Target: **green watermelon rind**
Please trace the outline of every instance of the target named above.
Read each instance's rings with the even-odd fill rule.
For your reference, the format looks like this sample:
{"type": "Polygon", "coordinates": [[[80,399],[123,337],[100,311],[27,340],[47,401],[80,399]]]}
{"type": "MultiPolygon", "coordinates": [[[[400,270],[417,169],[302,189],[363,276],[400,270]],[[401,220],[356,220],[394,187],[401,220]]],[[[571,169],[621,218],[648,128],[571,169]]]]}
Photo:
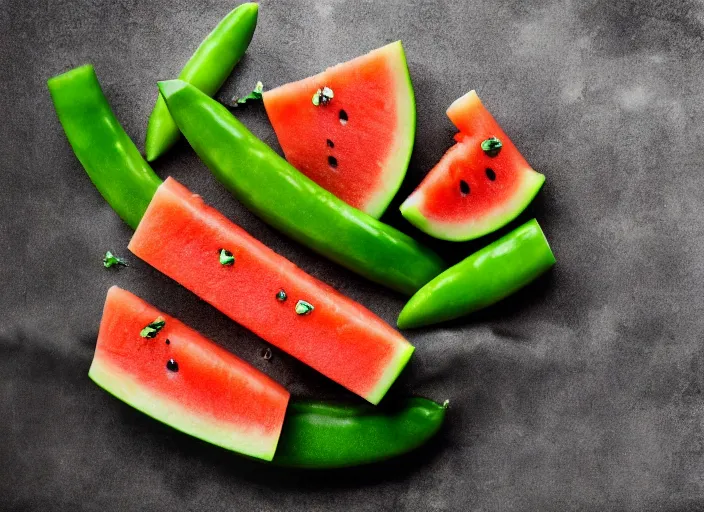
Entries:
{"type": "Polygon", "coordinates": [[[541,189],[545,181],[545,176],[529,168],[524,174],[524,179],[520,187],[509,202],[505,202],[499,205],[479,222],[445,222],[428,219],[420,210],[420,205],[423,201],[424,197],[421,190],[417,190],[401,205],[400,210],[403,216],[412,224],[422,231],[438,239],[449,241],[465,241],[475,239],[495,231],[512,221],[526,209],[541,189]]]}
{"type": "Polygon", "coordinates": [[[194,413],[173,400],[150,391],[148,387],[139,383],[135,377],[111,364],[105,357],[101,357],[96,354],[90,367],[88,375],[96,384],[115,397],[147,415],[177,430],[217,446],[243,454],[268,461],[272,460],[278,443],[279,435],[259,435],[251,430],[238,432],[234,425],[214,420],[194,413]]]}
{"type": "Polygon", "coordinates": [[[382,175],[384,183],[375,193],[375,197],[369,200],[365,206],[364,211],[374,218],[380,218],[386,210],[400,188],[406,174],[410,161],[415,140],[417,112],[414,91],[404,49],[400,40],[386,46],[389,51],[394,50],[398,52],[397,65],[396,93],[397,103],[397,133],[394,139],[398,147],[386,161],[382,175]]]}
{"type": "Polygon", "coordinates": [[[409,344],[405,344],[400,350],[397,350],[392,360],[388,362],[382,375],[376,385],[365,395],[365,399],[376,406],[385,395],[390,387],[396,380],[407,364],[415,350],[415,347],[409,344]]]}

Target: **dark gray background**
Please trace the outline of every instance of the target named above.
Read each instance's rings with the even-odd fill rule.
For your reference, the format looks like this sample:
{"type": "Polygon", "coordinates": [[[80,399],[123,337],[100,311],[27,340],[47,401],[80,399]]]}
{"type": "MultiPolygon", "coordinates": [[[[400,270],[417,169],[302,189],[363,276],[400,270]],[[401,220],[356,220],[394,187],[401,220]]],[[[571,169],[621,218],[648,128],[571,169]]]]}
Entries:
{"type": "MultiPolygon", "coordinates": [[[[265,1],[250,51],[218,95],[223,100],[248,92],[259,78],[269,87],[304,77],[399,38],[403,39],[417,96],[418,126],[414,156],[403,187],[384,220],[418,237],[396,208],[450,145],[454,130],[443,112],[453,100],[473,87],[535,168],[547,175],[547,184],[523,219],[538,216],[559,260],[554,271],[513,298],[472,318],[431,329],[407,332],[418,352],[391,394],[415,393],[452,403],[445,430],[429,447],[399,461],[359,470],[304,473],[269,469],[172,431],[110,397],[87,378],[105,293],[110,284],[119,284],[186,322],[284,383],[295,396],[355,398],[277,350],[271,363],[259,357],[265,344],[126,252],[130,231],[99,196],[72,153],[54,113],[45,84],[47,77],[92,61],[114,111],[141,148],[157,80],[173,77],[203,37],[234,4],[220,0],[136,1],[0,0],[0,510],[419,510],[704,510],[702,295],[704,108],[704,2],[671,0],[505,1],[265,1]],[[131,266],[116,273],[102,268],[101,258],[107,248],[127,257],[131,266]]],[[[317,257],[257,220],[219,186],[185,143],[154,166],[161,176],[173,175],[270,246],[393,323],[405,300],[317,257]]],[[[260,136],[275,145],[275,138],[259,104],[237,114],[260,136]]],[[[453,262],[487,241],[469,244],[437,243],[423,237],[453,262]]]]}

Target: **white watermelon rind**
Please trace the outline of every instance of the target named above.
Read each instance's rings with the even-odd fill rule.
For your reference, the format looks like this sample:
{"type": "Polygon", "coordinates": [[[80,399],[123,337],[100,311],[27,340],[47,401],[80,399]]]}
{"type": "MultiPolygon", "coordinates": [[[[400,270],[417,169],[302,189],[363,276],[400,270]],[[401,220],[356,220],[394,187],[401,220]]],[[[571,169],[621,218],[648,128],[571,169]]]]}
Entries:
{"type": "Polygon", "coordinates": [[[391,386],[396,380],[407,364],[414,352],[415,348],[410,344],[406,343],[395,353],[393,359],[387,363],[384,372],[372,390],[365,395],[365,399],[376,406],[385,395],[391,386]]]}
{"type": "Polygon", "coordinates": [[[416,105],[414,92],[406,57],[401,41],[397,41],[375,51],[388,52],[395,56],[388,61],[396,63],[396,95],[397,127],[394,139],[394,148],[383,167],[382,177],[383,184],[368,201],[363,210],[372,217],[379,218],[386,210],[398,191],[405,177],[410,161],[414,144],[416,129],[416,105]]]}
{"type": "Polygon", "coordinates": [[[239,426],[222,422],[194,413],[174,400],[156,393],[138,381],[135,377],[111,364],[107,358],[96,354],[91,365],[88,375],[96,384],[112,395],[147,415],[179,431],[220,447],[267,461],[272,461],[278,442],[280,432],[267,435],[252,428],[248,430],[238,429],[239,426]]]}
{"type": "Polygon", "coordinates": [[[425,198],[422,188],[418,189],[406,199],[400,208],[401,213],[409,222],[422,231],[438,239],[449,241],[466,241],[478,238],[497,230],[509,223],[522,213],[533,200],[542,187],[545,181],[545,176],[529,168],[522,172],[523,179],[521,184],[509,201],[504,201],[480,219],[469,221],[445,222],[426,217],[421,211],[425,198]]]}

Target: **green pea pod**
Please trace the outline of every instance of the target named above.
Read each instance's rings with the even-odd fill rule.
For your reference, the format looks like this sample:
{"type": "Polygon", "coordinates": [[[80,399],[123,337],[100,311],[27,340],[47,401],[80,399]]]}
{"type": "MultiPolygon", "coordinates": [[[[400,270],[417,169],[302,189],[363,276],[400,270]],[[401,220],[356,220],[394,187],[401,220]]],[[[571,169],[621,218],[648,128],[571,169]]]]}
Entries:
{"type": "Polygon", "coordinates": [[[194,87],[181,80],[159,82],[159,87],[173,118],[192,147],[217,178],[241,202],[266,222],[324,256],[371,280],[410,295],[442,271],[444,267],[442,260],[434,253],[399,231],[350,206],[306,177],[255,136],[223,106],[194,87]]]}
{"type": "Polygon", "coordinates": [[[515,292],[535,279],[553,266],[556,260],[544,235],[537,221],[533,219],[473,254],[461,262],[442,273],[425,286],[411,298],[401,312],[397,322],[398,328],[409,328],[425,326],[460,317],[493,304],[515,292]]]}
{"type": "MultiPolygon", "coordinates": [[[[251,41],[256,27],[258,12],[258,3],[245,3],[232,10],[213,30],[201,44],[179,74],[179,78],[193,85],[210,96],[214,95],[222,85],[246,51],[251,41]]],[[[146,159],[151,162],[166,152],[181,137],[178,128],[171,117],[162,97],[159,95],[148,122],[145,144],[146,159]]]]}
{"type": "Polygon", "coordinates": [[[93,183],[110,205],[127,224],[136,229],[150,201],[161,181],[142,157],[139,151],[115,117],[104,95],[92,66],[85,65],[49,79],[48,86],[59,120],[74,151],[93,183]]]}
{"type": "Polygon", "coordinates": [[[440,429],[446,415],[447,403],[441,405],[426,399],[414,397],[385,412],[379,408],[366,405],[347,406],[316,402],[292,402],[289,406],[273,463],[282,466],[313,468],[346,467],[367,464],[384,460],[406,453],[422,445],[440,429]]]}

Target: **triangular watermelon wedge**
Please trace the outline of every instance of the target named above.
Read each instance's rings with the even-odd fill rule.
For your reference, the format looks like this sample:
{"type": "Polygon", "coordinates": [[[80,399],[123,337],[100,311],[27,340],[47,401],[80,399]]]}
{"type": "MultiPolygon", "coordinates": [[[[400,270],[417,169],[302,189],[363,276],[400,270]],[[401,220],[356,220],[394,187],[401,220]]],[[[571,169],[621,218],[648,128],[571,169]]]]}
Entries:
{"type": "Polygon", "coordinates": [[[150,416],[178,430],[224,448],[266,460],[272,460],[279,439],[290,394],[280,385],[267,376],[174,318],[164,313],[127,291],[113,286],[107,294],[94,357],[88,375],[98,385],[119,399],[150,416]]]}
{"type": "Polygon", "coordinates": [[[346,202],[376,218],[381,216],[398,190],[405,175],[412,151],[415,134],[416,114],[414,95],[402,43],[397,41],[347,62],[336,65],[317,75],[278,87],[263,94],[265,108],[287,160],[295,167],[314,181],[346,202]]]}
{"type": "Polygon", "coordinates": [[[535,197],[545,180],[544,175],[534,171],[481,102],[476,92],[472,90],[454,102],[447,110],[447,115],[460,132],[454,137],[457,142],[447,152],[400,208],[404,217],[421,230],[439,239],[458,241],[474,239],[499,229],[519,215],[535,197]]]}

